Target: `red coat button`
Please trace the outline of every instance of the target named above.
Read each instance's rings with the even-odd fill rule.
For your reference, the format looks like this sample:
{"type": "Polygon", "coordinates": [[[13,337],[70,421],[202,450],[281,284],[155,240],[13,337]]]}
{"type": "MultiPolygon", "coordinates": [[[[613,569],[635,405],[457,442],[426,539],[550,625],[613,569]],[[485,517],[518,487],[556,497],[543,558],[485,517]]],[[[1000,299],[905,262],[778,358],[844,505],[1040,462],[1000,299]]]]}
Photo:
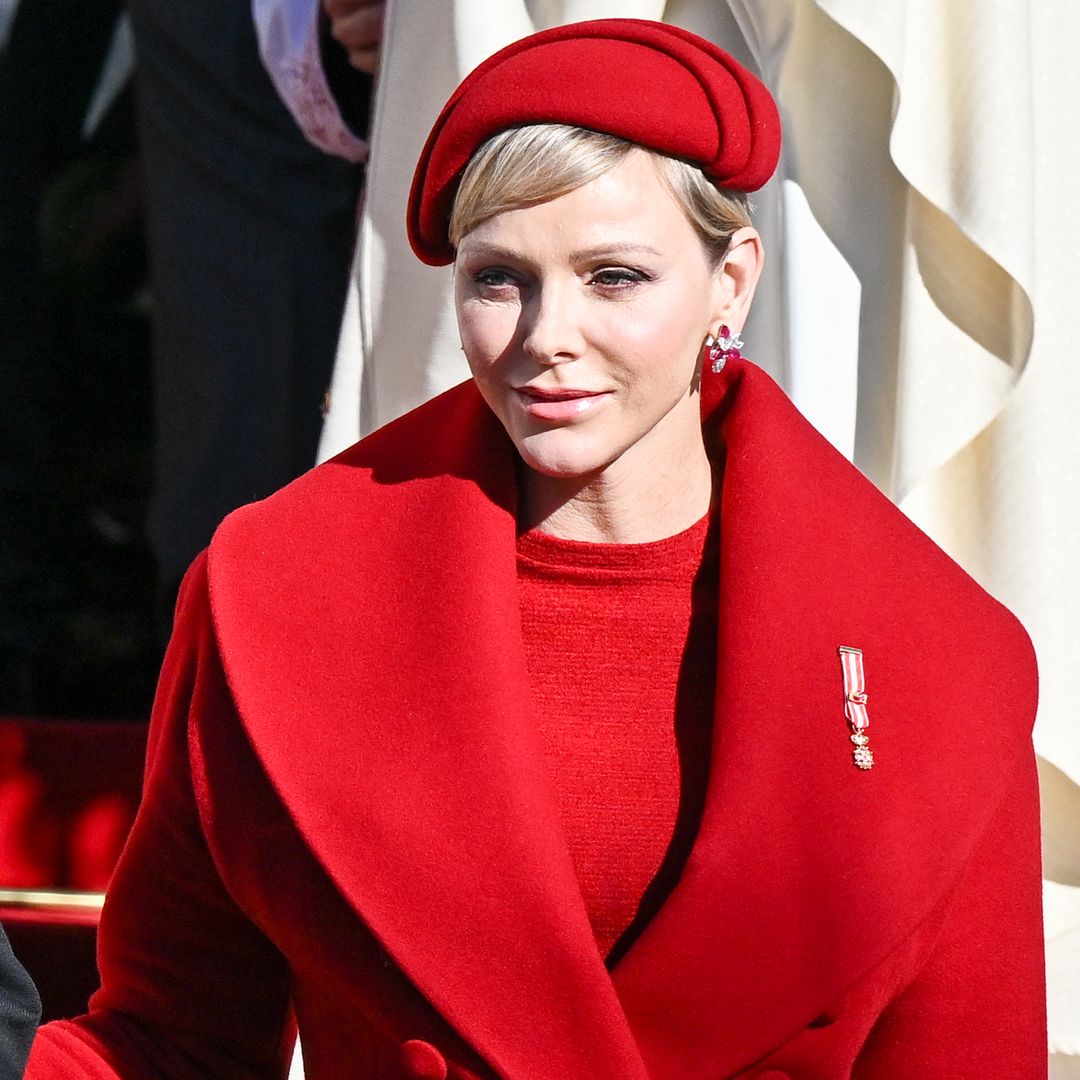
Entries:
{"type": "Polygon", "coordinates": [[[408,1040],[401,1047],[401,1062],[408,1076],[421,1080],[446,1080],[448,1073],[446,1060],[436,1047],[422,1040],[408,1040]]]}

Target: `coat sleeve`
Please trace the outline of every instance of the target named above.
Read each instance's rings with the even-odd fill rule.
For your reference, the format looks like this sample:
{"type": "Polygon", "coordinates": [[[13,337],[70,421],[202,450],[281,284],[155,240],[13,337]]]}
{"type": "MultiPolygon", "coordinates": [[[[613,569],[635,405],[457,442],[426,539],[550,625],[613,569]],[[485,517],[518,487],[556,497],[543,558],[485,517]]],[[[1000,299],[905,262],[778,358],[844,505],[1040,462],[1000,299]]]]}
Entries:
{"type": "Polygon", "coordinates": [[[1038,788],[1033,754],[1028,754],[1012,779],[994,817],[972,855],[949,903],[943,908],[932,955],[913,981],[898,995],[873,1028],[852,1072],[853,1080],[932,1080],[959,1077],[1008,1077],[1012,1080],[1045,1080],[1047,1073],[1046,1009],[1042,926],[1038,788]]]}
{"type": "Polygon", "coordinates": [[[38,1030],[26,1076],[32,1078],[115,1080],[187,1080],[194,1077],[223,1076],[263,1080],[285,1077],[292,1038],[287,967],[281,955],[237,907],[223,884],[206,841],[193,788],[188,741],[189,724],[201,709],[222,701],[221,671],[210,621],[204,553],[191,568],[182,588],[172,642],[166,655],[151,724],[142,805],[111,884],[99,927],[98,960],[102,984],[91,1000],[88,1014],[76,1020],[50,1023],[38,1030]]]}

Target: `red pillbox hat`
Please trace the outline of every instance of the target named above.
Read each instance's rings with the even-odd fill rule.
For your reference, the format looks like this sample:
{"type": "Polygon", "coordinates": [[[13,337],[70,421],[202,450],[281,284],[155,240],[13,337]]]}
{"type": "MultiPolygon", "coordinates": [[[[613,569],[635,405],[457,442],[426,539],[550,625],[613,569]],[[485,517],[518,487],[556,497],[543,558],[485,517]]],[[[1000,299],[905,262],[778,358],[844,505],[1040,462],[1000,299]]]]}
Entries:
{"type": "Polygon", "coordinates": [[[781,134],[777,107],[765,86],[725,51],[693,33],[663,23],[632,19],[608,19],[565,25],[531,35],[494,54],[466,77],[441,112],[420,156],[409,197],[407,224],[410,243],[418,258],[431,266],[451,263],[455,255],[448,238],[449,215],[460,178],[473,153],[491,136],[509,128],[542,123],[560,123],[607,133],[697,165],[717,186],[740,191],[755,191],[770,178],[778,162],[781,134]]]}

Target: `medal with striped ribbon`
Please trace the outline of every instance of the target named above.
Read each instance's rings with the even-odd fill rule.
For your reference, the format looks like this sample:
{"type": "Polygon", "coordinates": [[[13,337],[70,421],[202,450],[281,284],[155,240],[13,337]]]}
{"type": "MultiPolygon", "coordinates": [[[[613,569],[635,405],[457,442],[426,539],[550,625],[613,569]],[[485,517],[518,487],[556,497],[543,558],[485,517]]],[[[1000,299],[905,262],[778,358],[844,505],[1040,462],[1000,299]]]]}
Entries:
{"type": "Polygon", "coordinates": [[[854,745],[853,758],[854,763],[861,771],[873,768],[874,760],[867,731],[869,724],[865,675],[862,649],[840,645],[839,652],[843,675],[846,717],[851,729],[850,739],[854,745]]]}

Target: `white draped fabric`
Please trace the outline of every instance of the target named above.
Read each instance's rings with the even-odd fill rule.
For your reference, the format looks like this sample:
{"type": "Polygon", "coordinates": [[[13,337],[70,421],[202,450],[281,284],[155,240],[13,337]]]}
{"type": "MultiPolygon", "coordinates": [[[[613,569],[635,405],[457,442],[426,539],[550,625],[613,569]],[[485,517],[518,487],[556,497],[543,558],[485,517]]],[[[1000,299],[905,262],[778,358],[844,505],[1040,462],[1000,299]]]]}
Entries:
{"type": "MultiPolygon", "coordinates": [[[[756,66],[777,94],[786,122],[786,148],[779,178],[755,199],[771,260],[746,337],[749,354],[764,361],[814,422],[981,582],[1023,617],[1040,655],[1043,690],[1036,740],[1043,765],[1052,1076],[1080,1076],[1080,723],[1075,705],[1080,638],[1080,427],[1070,415],[1080,397],[1073,246],[1080,231],[1078,124],[1080,9],[1065,0],[875,0],[448,0],[435,4],[391,0],[375,117],[367,199],[322,453],[326,456],[464,377],[446,271],[424,267],[408,252],[403,225],[406,192],[422,142],[445,97],[468,70],[509,40],[558,22],[615,15],[664,18],[704,34],[756,66]]],[[[927,717],[928,737],[947,743],[948,732],[927,717]]]]}
{"type": "MultiPolygon", "coordinates": [[[[959,0],[898,0],[867,5],[850,0],[809,0],[797,6],[775,84],[785,105],[796,171],[815,216],[855,270],[863,289],[855,460],[981,582],[1022,616],[1040,653],[1042,701],[1036,733],[1043,783],[1050,1034],[1054,1076],[1080,1075],[1080,723],[1076,702],[1076,659],[1080,654],[1080,574],[1075,557],[1080,521],[1080,433],[1071,415],[1080,387],[1071,293],[1079,279],[1069,241],[1080,218],[1075,192],[1080,128],[1072,105],[1080,77],[1066,43],[1080,40],[1080,12],[1071,4],[1002,0],[975,6],[959,0]]],[[[747,8],[776,10],[749,0],[747,8]]]]}

